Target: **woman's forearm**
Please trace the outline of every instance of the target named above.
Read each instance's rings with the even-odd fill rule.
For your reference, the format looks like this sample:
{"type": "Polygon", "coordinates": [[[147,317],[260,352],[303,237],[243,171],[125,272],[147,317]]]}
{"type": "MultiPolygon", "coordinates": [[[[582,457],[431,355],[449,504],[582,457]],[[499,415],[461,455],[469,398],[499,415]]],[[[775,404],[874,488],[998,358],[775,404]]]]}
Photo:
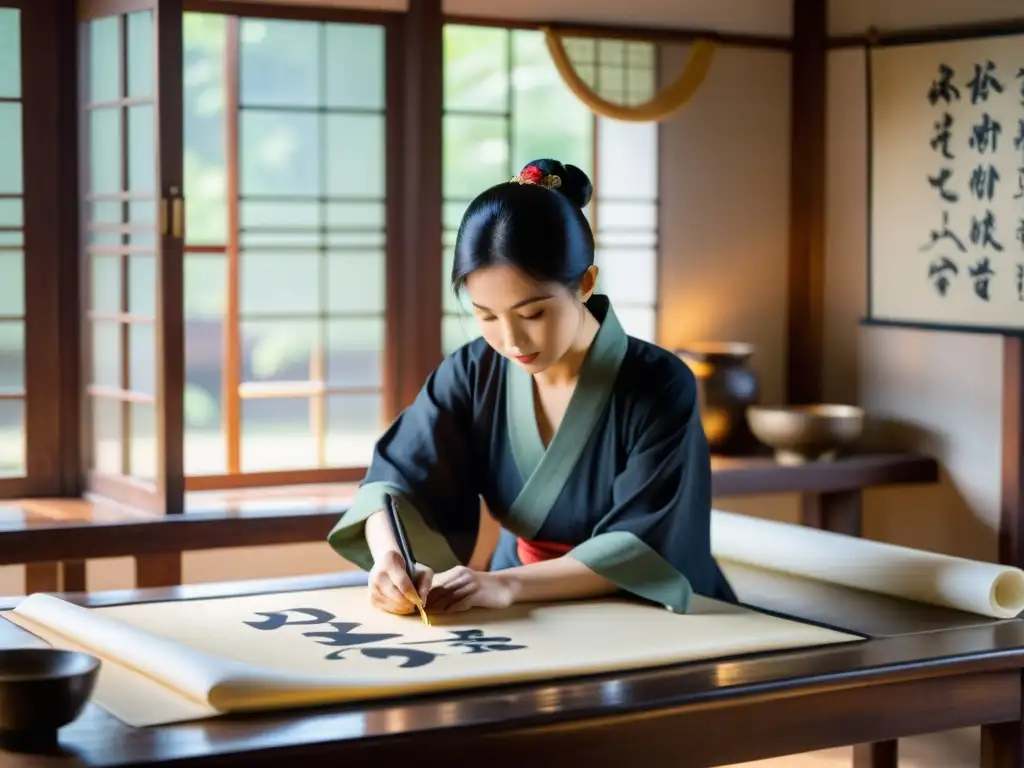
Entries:
{"type": "Polygon", "coordinates": [[[385,553],[399,549],[384,509],[370,515],[365,522],[364,535],[374,561],[379,562],[385,553]]]}
{"type": "Polygon", "coordinates": [[[617,585],[594,572],[584,564],[568,555],[553,559],[493,572],[494,576],[502,580],[511,589],[513,603],[551,601],[586,598],[612,594],[618,590],[617,585]]]}

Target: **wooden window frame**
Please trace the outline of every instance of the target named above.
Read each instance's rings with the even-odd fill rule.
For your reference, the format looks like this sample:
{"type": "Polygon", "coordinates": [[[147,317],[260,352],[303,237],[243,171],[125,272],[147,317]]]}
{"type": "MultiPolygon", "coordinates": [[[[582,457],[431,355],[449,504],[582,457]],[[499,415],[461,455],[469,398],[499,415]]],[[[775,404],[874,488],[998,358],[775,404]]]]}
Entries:
{"type": "MultiPolygon", "coordinates": [[[[78,21],[65,0],[0,0],[0,5],[22,9],[23,149],[26,172],[24,189],[25,271],[26,347],[34,351],[26,363],[26,477],[0,481],[0,497],[50,496],[77,497],[87,490],[83,389],[81,319],[82,313],[78,181],[79,174],[78,21]]],[[[369,22],[387,27],[387,229],[385,365],[385,408],[389,419],[410,403],[440,358],[441,290],[421,290],[423,285],[441,286],[441,159],[442,41],[439,33],[445,23],[537,30],[537,23],[443,15],[438,0],[428,0],[400,13],[219,0],[184,0],[181,11],[325,22],[369,22]]],[[[243,476],[217,487],[291,485],[359,479],[365,470],[361,468],[296,471],[243,476]]],[[[185,490],[200,490],[207,481],[187,481],[166,457],[164,512],[183,512],[185,490]]],[[[91,4],[120,7],[134,0],[91,0],[91,4]]],[[[601,31],[656,42],[626,29],[601,31]]],[[[163,433],[169,442],[178,415],[169,413],[172,429],[163,433]]]]}
{"type": "MultiPolygon", "coordinates": [[[[20,324],[22,331],[22,361],[23,381],[20,391],[0,391],[0,404],[16,401],[21,403],[22,411],[21,444],[21,456],[22,474],[0,477],[0,493],[17,493],[27,489],[29,481],[27,434],[28,430],[27,373],[26,368],[27,356],[27,288],[22,298],[22,311],[19,315],[0,312],[0,325],[20,324]]],[[[21,116],[19,143],[23,144],[28,133],[28,121],[24,102],[29,79],[25,64],[26,36],[23,3],[10,0],[0,0],[0,9],[17,11],[21,59],[19,63],[19,92],[16,97],[0,96],[0,105],[16,104],[19,108],[21,116]]],[[[0,257],[12,253],[22,253],[22,277],[27,280],[26,270],[27,260],[24,255],[27,251],[25,212],[27,208],[25,187],[30,166],[23,147],[22,152],[22,187],[20,193],[0,193],[0,201],[15,200],[20,202],[22,207],[22,222],[20,226],[10,226],[0,225],[0,235],[21,234],[21,243],[9,245],[0,242],[0,257]]]]}
{"type": "MultiPolygon", "coordinates": [[[[592,168],[588,171],[594,191],[588,214],[598,250],[611,251],[634,246],[603,246],[600,240],[602,235],[607,235],[610,231],[600,229],[601,203],[650,203],[660,215],[662,175],[659,170],[654,199],[617,196],[602,189],[600,183],[601,119],[595,113],[592,117],[592,168]]],[[[506,65],[509,74],[514,67],[514,33],[525,31],[537,31],[537,24],[458,16],[445,17],[444,24],[502,29],[508,36],[508,53],[506,65]]],[[[503,110],[488,111],[459,108],[449,109],[442,105],[442,119],[449,115],[460,115],[468,117],[485,117],[505,120],[505,141],[511,150],[512,144],[513,107],[511,89],[503,110]]],[[[619,39],[626,43],[646,43],[653,47],[652,74],[656,90],[660,85],[662,44],[655,40],[620,34],[620,30],[608,29],[598,39],[619,39]]],[[[652,312],[654,317],[653,341],[657,342],[660,301],[656,286],[653,301],[626,305],[628,307],[652,312]]],[[[608,65],[602,63],[601,55],[595,40],[594,52],[595,90],[601,92],[601,70],[608,65]]],[[[654,229],[656,261],[655,265],[656,285],[660,261],[660,225],[654,229]]],[[[444,197],[443,204],[469,204],[469,200],[444,197]]],[[[510,156],[507,173],[510,178],[519,171],[510,156]]],[[[655,134],[655,150],[660,157],[661,130],[655,134]]],[[[627,64],[620,67],[627,82],[630,73],[634,68],[627,64]]],[[[442,312],[440,323],[452,316],[450,312],[442,312]]]]}
{"type": "Polygon", "coordinates": [[[385,102],[383,111],[386,137],[385,198],[385,303],[381,387],[373,389],[382,395],[382,422],[391,421],[399,411],[397,386],[400,350],[396,340],[400,338],[399,279],[403,272],[401,260],[402,214],[402,178],[401,155],[392,149],[402,142],[403,128],[400,117],[403,14],[335,8],[267,5],[247,2],[187,0],[184,12],[208,13],[225,17],[227,36],[223,62],[225,77],[226,190],[228,221],[224,245],[186,245],[185,254],[217,253],[227,257],[227,289],[222,360],[222,410],[221,427],[227,452],[225,473],[185,476],[185,491],[201,491],[359,481],[367,467],[330,467],[241,472],[241,403],[247,398],[243,389],[273,388],[273,396],[319,398],[321,402],[334,391],[359,394],[362,390],[319,387],[312,381],[305,386],[244,384],[240,381],[240,345],[239,336],[240,213],[238,121],[242,108],[239,90],[239,26],[242,19],[252,18],[327,23],[365,24],[383,27],[385,38],[385,102]]]}
{"type": "Polygon", "coordinates": [[[0,479],[0,498],[80,495],[83,479],[79,459],[79,379],[77,219],[77,164],[75,50],[74,8],[61,0],[0,0],[0,6],[20,9],[23,189],[24,317],[25,326],[24,405],[25,475],[0,479]]]}
{"type": "MultiPolygon", "coordinates": [[[[662,186],[664,177],[660,164],[662,137],[663,133],[659,125],[655,131],[655,152],[658,159],[658,171],[653,199],[610,194],[600,185],[600,131],[601,119],[594,114],[594,188],[592,224],[597,251],[611,252],[638,247],[631,245],[604,245],[601,237],[610,234],[625,234],[623,230],[602,229],[600,223],[601,204],[651,204],[655,210],[656,222],[654,229],[655,276],[654,295],[650,302],[626,303],[616,302],[616,306],[628,309],[639,309],[653,313],[653,333],[650,342],[659,343],[660,293],[658,289],[660,271],[662,186]]],[[[663,44],[654,41],[621,39],[623,43],[637,42],[650,44],[653,48],[652,76],[655,92],[661,87],[663,44]]],[[[601,90],[601,73],[606,65],[602,63],[601,54],[595,44],[595,91],[608,98],[601,90]]],[[[627,64],[621,68],[626,82],[625,91],[629,91],[629,77],[634,68],[627,64]]],[[[634,230],[627,230],[632,235],[634,230]]]]}

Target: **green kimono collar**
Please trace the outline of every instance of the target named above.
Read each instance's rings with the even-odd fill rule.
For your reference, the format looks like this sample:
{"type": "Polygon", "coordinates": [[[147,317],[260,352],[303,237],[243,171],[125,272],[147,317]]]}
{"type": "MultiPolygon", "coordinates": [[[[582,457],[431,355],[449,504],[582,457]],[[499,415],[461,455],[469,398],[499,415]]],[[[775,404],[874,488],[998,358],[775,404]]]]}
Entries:
{"type": "Polygon", "coordinates": [[[549,446],[544,447],[535,415],[533,381],[531,374],[510,362],[506,362],[506,413],[512,453],[524,486],[509,512],[506,526],[521,537],[531,538],[542,525],[555,501],[568,480],[603,414],[611,395],[628,346],[628,338],[605,295],[594,295],[585,305],[601,324],[581,368],[579,380],[561,424],[549,446]]]}

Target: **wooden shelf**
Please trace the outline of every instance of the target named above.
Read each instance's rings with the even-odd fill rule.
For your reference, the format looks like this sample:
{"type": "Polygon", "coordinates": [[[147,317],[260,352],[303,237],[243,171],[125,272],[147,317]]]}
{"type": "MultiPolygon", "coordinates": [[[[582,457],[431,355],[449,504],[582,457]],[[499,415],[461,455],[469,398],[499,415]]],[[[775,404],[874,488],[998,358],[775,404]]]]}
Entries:
{"type": "MultiPolygon", "coordinates": [[[[173,586],[180,577],[180,556],[182,552],[222,548],[322,542],[357,490],[353,483],[234,491],[188,493],[185,514],[165,516],[100,499],[28,499],[0,504],[0,565],[28,564],[30,588],[49,591],[57,581],[58,564],[64,564],[63,589],[84,589],[84,560],[126,556],[136,557],[138,586],[173,586]]],[[[854,456],[799,466],[782,466],[765,457],[713,459],[713,492],[716,497],[781,493],[804,494],[804,524],[859,536],[861,490],[872,486],[937,482],[939,469],[933,458],[916,455],[894,454],[854,456]]]]}

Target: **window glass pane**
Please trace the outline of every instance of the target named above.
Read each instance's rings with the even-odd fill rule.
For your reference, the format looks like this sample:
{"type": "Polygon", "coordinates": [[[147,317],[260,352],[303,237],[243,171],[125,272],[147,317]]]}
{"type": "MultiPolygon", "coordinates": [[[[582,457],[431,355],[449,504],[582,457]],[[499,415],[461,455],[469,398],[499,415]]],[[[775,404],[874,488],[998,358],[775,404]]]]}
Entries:
{"type": "Polygon", "coordinates": [[[122,259],[119,255],[101,254],[92,254],[88,257],[90,265],[90,309],[94,312],[106,314],[114,314],[122,311],[122,298],[121,283],[122,259]]]}
{"type": "MultiPolygon", "coordinates": [[[[157,229],[156,225],[157,213],[157,204],[155,199],[129,201],[127,205],[127,223],[132,231],[128,232],[128,244],[137,248],[142,247],[149,249],[155,249],[157,229]]],[[[143,191],[151,194],[155,191],[151,188],[143,191]]],[[[155,184],[155,173],[153,177],[155,184]]]]}
{"type": "Polygon", "coordinates": [[[331,196],[363,198],[383,197],[385,190],[385,124],[383,115],[343,115],[331,114],[326,119],[328,165],[327,172],[327,194],[331,196]]]}
{"type": "Polygon", "coordinates": [[[625,104],[625,95],[626,73],[620,64],[608,65],[603,58],[597,68],[596,90],[602,98],[616,104],[625,104]]]}
{"type": "Polygon", "coordinates": [[[606,294],[614,304],[617,310],[621,305],[630,304],[654,305],[657,299],[657,252],[653,249],[602,249],[596,255],[596,261],[599,269],[598,292],[606,294]]]}
{"type": "Polygon", "coordinates": [[[383,420],[382,397],[378,394],[329,395],[326,405],[326,462],[329,466],[342,467],[366,466],[371,458],[374,445],[384,428],[383,420]]]}
{"type": "Polygon", "coordinates": [[[509,170],[508,121],[502,117],[447,115],[443,119],[443,196],[449,200],[463,200],[467,203],[489,186],[507,180],[511,175],[509,170]]]}
{"type": "Polygon", "coordinates": [[[658,204],[653,202],[633,202],[601,201],[599,209],[599,228],[602,233],[614,234],[624,232],[656,232],[658,227],[658,204]]]}
{"type": "Polygon", "coordinates": [[[204,254],[185,254],[184,261],[185,306],[184,313],[186,320],[194,320],[212,318],[219,318],[224,314],[227,289],[226,259],[223,255],[202,253],[204,254]]]}
{"type": "Polygon", "coordinates": [[[133,402],[128,404],[130,427],[129,435],[130,443],[128,474],[137,479],[152,482],[156,479],[157,457],[156,422],[154,404],[133,402]]]}
{"type": "Polygon", "coordinates": [[[225,21],[223,16],[211,14],[185,13],[183,19],[183,111],[185,187],[188,191],[185,200],[187,226],[186,235],[188,244],[217,244],[227,242],[227,230],[224,92],[225,21]]]}
{"type": "Polygon", "coordinates": [[[90,146],[89,169],[91,176],[90,192],[98,194],[119,193],[122,189],[122,137],[120,111],[117,107],[91,110],[88,114],[90,125],[90,146]]]}
{"type": "Polygon", "coordinates": [[[244,229],[281,227],[290,229],[305,228],[313,229],[320,225],[321,205],[315,202],[295,201],[266,202],[258,201],[241,201],[239,206],[240,226],[244,229]]]}
{"type": "Polygon", "coordinates": [[[92,321],[92,333],[91,342],[92,360],[91,383],[101,387],[120,389],[122,384],[121,366],[122,356],[121,325],[117,322],[105,321],[92,321]]]}
{"type": "Polygon", "coordinates": [[[324,213],[326,226],[330,228],[350,228],[362,230],[377,230],[383,233],[386,226],[386,205],[382,202],[345,202],[326,204],[324,213]]]}
{"type": "Polygon", "coordinates": [[[328,289],[327,294],[327,311],[333,314],[383,314],[385,310],[386,295],[385,274],[385,253],[381,251],[363,253],[357,252],[346,252],[329,254],[327,258],[328,289]]]}
{"type": "Polygon", "coordinates": [[[442,319],[442,350],[445,355],[450,354],[466,343],[480,336],[478,323],[472,315],[460,314],[445,315],[442,319]]]}
{"type": "Polygon", "coordinates": [[[127,78],[127,97],[132,98],[148,98],[154,96],[155,42],[153,23],[153,13],[150,9],[127,14],[127,57],[128,61],[127,78]]]}
{"type": "Polygon", "coordinates": [[[543,158],[555,158],[564,163],[576,165],[593,178],[593,114],[565,85],[548,52],[542,32],[517,30],[513,32],[514,49],[512,135],[512,170],[516,171],[532,160],[543,158]]]}
{"type": "Polygon", "coordinates": [[[133,255],[128,258],[127,268],[128,272],[128,313],[149,318],[155,317],[158,282],[156,274],[156,260],[154,255],[133,255]]]}
{"type": "Polygon", "coordinates": [[[119,31],[120,17],[115,15],[101,18],[89,22],[89,60],[88,64],[89,88],[88,103],[117,101],[120,97],[120,36],[119,31]]]}
{"type": "Polygon", "coordinates": [[[632,70],[653,70],[655,67],[655,45],[650,43],[640,42],[626,42],[626,49],[625,65],[632,70]]]}
{"type": "Polygon", "coordinates": [[[247,109],[241,112],[239,122],[240,142],[240,186],[242,195],[260,195],[278,197],[315,196],[320,193],[319,121],[317,114],[280,111],[262,111],[247,109]]]}
{"type": "Polygon", "coordinates": [[[597,159],[599,171],[596,182],[598,198],[625,199],[640,201],[658,199],[658,180],[657,123],[636,123],[598,118],[598,144],[597,159]]]}
{"type": "Polygon", "coordinates": [[[315,22],[243,18],[240,23],[240,101],[243,106],[316,106],[320,96],[321,44],[321,25],[315,22]]]}
{"type": "Polygon", "coordinates": [[[19,251],[0,250],[0,317],[20,316],[24,314],[24,254],[19,251]]]}
{"type": "Polygon", "coordinates": [[[154,118],[154,109],[152,105],[140,105],[127,108],[128,136],[128,190],[135,193],[155,195],[156,150],[154,118]]]}
{"type": "Polygon", "coordinates": [[[247,249],[255,253],[259,249],[271,248],[278,251],[287,249],[308,252],[319,247],[323,241],[321,235],[317,230],[300,231],[267,231],[261,228],[257,228],[251,231],[243,230],[240,235],[240,244],[242,248],[247,249]]]}
{"type": "Polygon", "coordinates": [[[617,249],[632,247],[654,248],[657,244],[657,232],[639,229],[630,231],[626,230],[618,231],[614,230],[606,231],[602,230],[598,235],[597,241],[598,247],[617,249]]]}
{"type": "Polygon", "coordinates": [[[25,411],[24,400],[19,399],[0,400],[0,477],[22,477],[26,475],[25,418],[25,411]]]}
{"type": "Polygon", "coordinates": [[[247,251],[241,255],[240,274],[240,312],[244,315],[315,315],[320,309],[322,257],[314,252],[300,253],[283,251],[279,252],[247,251]]]}
{"type": "Polygon", "coordinates": [[[0,103],[0,194],[21,194],[23,190],[22,112],[21,103],[0,103]]]}
{"type": "Polygon", "coordinates": [[[156,391],[157,368],[155,341],[155,326],[150,323],[133,323],[128,326],[129,366],[128,389],[133,392],[154,395],[156,391]]]}
{"type": "Polygon", "coordinates": [[[326,35],[325,63],[326,71],[326,106],[333,107],[373,109],[383,109],[385,104],[385,29],[379,26],[348,24],[328,24],[325,29],[326,35]]]}
{"type": "Polygon", "coordinates": [[[23,321],[17,320],[5,320],[0,322],[0,393],[23,393],[25,386],[24,376],[25,360],[25,325],[23,321]]]}
{"type": "Polygon", "coordinates": [[[616,314],[623,328],[627,334],[652,343],[656,343],[656,325],[657,317],[655,308],[616,306],[616,314]]]}
{"type": "Polygon", "coordinates": [[[508,108],[509,79],[508,74],[509,48],[509,31],[496,27],[463,26],[447,24],[444,28],[444,66],[443,97],[445,110],[458,110],[495,112],[504,113],[508,108]]]}
{"type": "Polygon", "coordinates": [[[92,468],[100,474],[117,475],[123,473],[122,448],[124,417],[124,408],[122,402],[103,397],[93,397],[91,407],[92,422],[91,426],[92,444],[92,468]]]}
{"type": "Polygon", "coordinates": [[[6,199],[0,199],[0,227],[19,227],[23,226],[23,201],[19,199],[4,198],[6,199]]]}
{"type": "Polygon", "coordinates": [[[631,67],[626,70],[625,95],[625,103],[631,105],[643,104],[649,101],[656,95],[657,86],[654,68],[639,68],[631,67]]]}
{"type": "Polygon", "coordinates": [[[11,8],[0,8],[0,98],[19,98],[21,94],[21,71],[20,10],[11,8]]]}
{"type": "Polygon", "coordinates": [[[282,319],[268,320],[245,320],[240,323],[240,333],[242,348],[242,364],[241,381],[246,382],[309,382],[314,371],[314,353],[321,341],[320,323],[315,319],[282,319]]]}
{"type": "Polygon", "coordinates": [[[317,434],[312,401],[305,397],[274,397],[242,400],[240,425],[241,441],[241,471],[246,472],[275,471],[294,469],[305,469],[317,466],[317,434]]]}
{"type": "Polygon", "coordinates": [[[185,358],[186,380],[184,396],[185,440],[185,474],[218,474],[226,471],[226,441],[222,425],[224,337],[224,315],[227,280],[225,255],[205,254],[184,254],[185,305],[185,358]]]}
{"type": "Polygon", "coordinates": [[[356,388],[379,387],[381,383],[384,340],[384,319],[344,319],[327,322],[326,333],[327,365],[327,385],[332,388],[356,388]]]}

